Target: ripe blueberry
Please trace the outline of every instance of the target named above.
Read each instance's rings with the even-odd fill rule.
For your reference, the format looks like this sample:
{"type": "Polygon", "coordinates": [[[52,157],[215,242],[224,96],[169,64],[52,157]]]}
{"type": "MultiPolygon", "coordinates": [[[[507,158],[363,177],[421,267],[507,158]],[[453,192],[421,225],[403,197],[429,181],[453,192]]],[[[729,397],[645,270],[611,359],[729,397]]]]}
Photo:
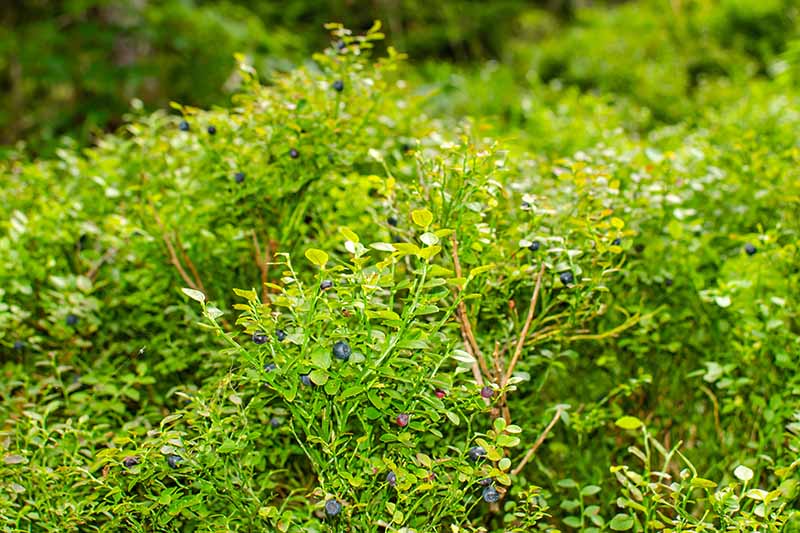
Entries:
{"type": "Polygon", "coordinates": [[[486,453],[487,453],[485,449],[481,446],[476,446],[469,449],[468,454],[468,458],[473,462],[477,461],[481,458],[485,457],[486,453]]]}
{"type": "Polygon", "coordinates": [[[286,339],[287,335],[285,331],[280,329],[276,330],[275,335],[278,341],[281,342],[286,339]]]}
{"type": "Polygon", "coordinates": [[[270,424],[273,428],[277,428],[281,425],[281,421],[280,419],[276,417],[272,417],[270,420],[270,424]]]}
{"type": "Polygon", "coordinates": [[[485,386],[481,388],[480,394],[482,397],[487,399],[492,397],[494,394],[493,388],[489,386],[485,386]]]}
{"type": "Polygon", "coordinates": [[[190,127],[189,123],[185,120],[181,120],[179,124],[179,129],[182,131],[189,131],[190,127]]]}
{"type": "Polygon", "coordinates": [[[530,251],[535,252],[539,250],[541,245],[539,241],[533,241],[528,247],[530,251]]]}
{"type": "Polygon", "coordinates": [[[342,80],[337,80],[333,82],[332,87],[336,92],[341,92],[344,88],[344,84],[342,80]]]}
{"type": "Polygon", "coordinates": [[[349,360],[352,352],[351,348],[346,341],[338,341],[333,345],[332,352],[335,358],[345,361],[349,360]]]}
{"type": "Polygon", "coordinates": [[[757,251],[756,247],[752,244],[751,243],[747,243],[744,248],[746,253],[750,256],[754,255],[757,251]]]}
{"type": "Polygon", "coordinates": [[[666,278],[665,280],[665,284],[667,287],[671,287],[673,284],[674,283],[672,278],[666,278]]]}
{"type": "Polygon", "coordinates": [[[234,176],[236,183],[240,183],[244,182],[245,178],[245,173],[241,172],[237,172],[234,176]]]}
{"type": "Polygon", "coordinates": [[[561,273],[559,277],[561,282],[565,285],[566,285],[570,284],[574,282],[574,277],[572,273],[573,272],[568,271],[566,272],[561,273]]]}
{"type": "Polygon", "coordinates": [[[478,481],[479,485],[484,486],[488,486],[492,484],[493,483],[493,479],[491,478],[483,478],[478,481]]]}
{"type": "Polygon", "coordinates": [[[435,396],[440,399],[444,398],[446,395],[446,391],[442,390],[444,389],[437,388],[434,392],[435,396]]]}
{"type": "Polygon", "coordinates": [[[18,351],[22,351],[26,346],[25,342],[20,340],[18,340],[14,342],[13,346],[14,350],[18,351]]]}
{"type": "Polygon", "coordinates": [[[331,499],[325,502],[325,511],[328,516],[334,516],[338,514],[341,510],[341,504],[335,499],[331,499]]]}
{"type": "Polygon", "coordinates": [[[68,326],[74,326],[78,323],[78,319],[79,320],[77,316],[73,314],[68,314],[65,321],[68,326]]]}
{"type": "Polygon", "coordinates": [[[166,457],[166,460],[169,466],[174,469],[178,468],[183,461],[183,459],[180,455],[171,454],[166,457]]]}
{"type": "Polygon", "coordinates": [[[320,284],[320,288],[321,290],[325,290],[329,289],[333,286],[333,282],[330,280],[323,280],[320,284]]]}
{"type": "Polygon", "coordinates": [[[123,459],[122,463],[126,468],[130,468],[140,463],[140,458],[137,456],[127,456],[123,459]]]}
{"type": "Polygon", "coordinates": [[[387,222],[390,226],[394,227],[397,227],[398,223],[398,219],[394,216],[390,216],[387,218],[387,222]]]}
{"type": "Polygon", "coordinates": [[[277,367],[275,363],[269,363],[264,366],[264,370],[267,372],[271,372],[277,369],[277,367]]]}
{"type": "Polygon", "coordinates": [[[402,414],[397,415],[396,420],[397,425],[401,427],[405,427],[408,425],[409,421],[409,415],[405,413],[400,413],[402,414]]]}
{"type": "Polygon", "coordinates": [[[620,246],[622,241],[621,242],[621,238],[616,238],[612,241],[612,245],[616,246],[620,246]]]}
{"type": "Polygon", "coordinates": [[[212,126],[208,126],[207,130],[208,134],[213,135],[215,135],[217,131],[215,126],[211,125],[212,126]]]}
{"type": "Polygon", "coordinates": [[[492,486],[488,486],[482,490],[482,496],[485,502],[490,503],[494,503],[500,500],[500,495],[496,489],[492,486]]]}
{"type": "Polygon", "coordinates": [[[313,386],[313,383],[310,378],[308,374],[301,374],[300,379],[303,385],[309,386],[313,386]]]}
{"type": "Polygon", "coordinates": [[[252,340],[255,344],[260,345],[264,344],[267,342],[268,338],[266,333],[259,331],[255,332],[254,332],[252,336],[252,340]]]}
{"type": "Polygon", "coordinates": [[[297,159],[299,156],[300,155],[298,150],[294,148],[291,148],[289,152],[290,157],[294,159],[297,159]]]}
{"type": "Polygon", "coordinates": [[[346,49],[347,45],[341,40],[337,41],[336,40],[335,47],[338,49],[336,50],[342,51],[346,49]]]}
{"type": "Polygon", "coordinates": [[[395,472],[389,471],[386,477],[387,484],[388,483],[391,487],[395,487],[396,485],[397,480],[395,472]]]}

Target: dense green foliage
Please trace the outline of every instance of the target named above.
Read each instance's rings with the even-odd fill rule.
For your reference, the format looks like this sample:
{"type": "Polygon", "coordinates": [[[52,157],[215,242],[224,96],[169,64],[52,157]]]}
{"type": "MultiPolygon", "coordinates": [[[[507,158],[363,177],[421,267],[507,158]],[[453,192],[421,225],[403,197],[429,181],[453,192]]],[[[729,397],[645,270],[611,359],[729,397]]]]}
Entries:
{"type": "MultiPolygon", "coordinates": [[[[281,72],[253,56],[238,55],[230,105],[205,111],[196,105],[217,100],[217,83],[162,88],[165,96],[189,101],[153,113],[135,106],[123,127],[86,148],[53,145],[53,157],[34,158],[23,149],[7,151],[0,192],[0,420],[0,529],[4,531],[708,531],[798,531],[800,499],[800,322],[796,294],[800,293],[800,106],[797,9],[789,0],[701,2],[680,3],[643,2],[553,15],[512,2],[516,31],[491,47],[505,61],[461,66],[431,60],[412,69],[383,39],[379,24],[360,35],[331,24],[331,43],[302,66],[281,72]]],[[[213,4],[184,4],[176,19],[190,25],[220,23],[213,4]]],[[[273,14],[242,10],[242,24],[257,28],[273,14]]],[[[222,60],[228,46],[258,42],[242,37],[216,48],[197,45],[222,60]]],[[[129,27],[151,32],[169,17],[129,27]]],[[[437,27],[422,10],[420,28],[437,27]]]]}

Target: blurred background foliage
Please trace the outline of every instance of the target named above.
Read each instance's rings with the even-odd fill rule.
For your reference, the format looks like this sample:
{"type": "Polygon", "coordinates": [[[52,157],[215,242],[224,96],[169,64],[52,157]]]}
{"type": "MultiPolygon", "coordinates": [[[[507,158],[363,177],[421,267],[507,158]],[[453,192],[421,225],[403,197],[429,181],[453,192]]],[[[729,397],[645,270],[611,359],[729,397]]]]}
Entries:
{"type": "Polygon", "coordinates": [[[93,143],[97,133],[118,127],[135,97],[148,110],[166,107],[170,100],[201,106],[225,103],[237,85],[233,53],[244,52],[262,75],[290,68],[326,44],[322,24],[338,20],[359,31],[368,28],[376,18],[383,21],[388,43],[409,54],[424,80],[432,82],[446,95],[436,101],[450,110],[519,120],[520,95],[540,85],[558,83],[586,92],[605,94],[642,106],[644,113],[631,124],[640,129],[693,117],[693,99],[702,98],[704,84],[735,84],[754,76],[774,76],[787,70],[798,59],[798,5],[792,0],[645,0],[631,3],[570,0],[504,0],[488,2],[461,0],[442,2],[379,0],[313,0],[274,2],[220,0],[7,0],[0,16],[0,77],[0,145],[10,146],[23,139],[34,153],[50,153],[62,135],[73,137],[81,144],[93,143]],[[460,96],[447,96],[450,87],[460,96]]]}

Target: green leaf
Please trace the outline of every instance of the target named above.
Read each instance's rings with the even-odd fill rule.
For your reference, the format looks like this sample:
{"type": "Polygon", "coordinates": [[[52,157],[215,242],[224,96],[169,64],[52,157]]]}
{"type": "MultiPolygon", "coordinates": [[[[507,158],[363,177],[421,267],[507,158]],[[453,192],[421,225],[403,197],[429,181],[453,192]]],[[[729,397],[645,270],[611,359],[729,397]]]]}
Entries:
{"type": "Polygon", "coordinates": [[[318,368],[327,370],[331,365],[332,361],[330,351],[320,348],[314,351],[311,356],[311,361],[314,366],[318,368]]]}
{"type": "Polygon", "coordinates": [[[204,294],[200,291],[194,289],[188,288],[182,288],[181,291],[187,296],[192,299],[200,303],[204,303],[206,299],[204,294]]]}
{"type": "Polygon", "coordinates": [[[617,514],[612,519],[609,524],[610,528],[615,531],[624,531],[628,530],[632,528],[634,524],[633,518],[628,515],[622,514],[617,514]]]}
{"type": "Polygon", "coordinates": [[[581,526],[581,521],[579,517],[575,516],[568,516],[563,519],[563,520],[566,525],[572,528],[580,528],[581,526]]]}
{"type": "Polygon", "coordinates": [[[588,485],[584,487],[583,487],[580,492],[582,496],[591,496],[600,492],[601,490],[600,486],[594,485],[588,485]]]}
{"type": "Polygon", "coordinates": [[[431,212],[426,209],[418,209],[411,212],[412,219],[415,224],[423,228],[429,227],[433,220],[433,216],[431,212]]]}
{"type": "Polygon", "coordinates": [[[327,253],[321,250],[313,248],[311,248],[305,251],[305,257],[313,264],[321,268],[327,263],[329,258],[327,253]]]}
{"type": "Polygon", "coordinates": [[[518,446],[520,442],[520,438],[515,436],[509,435],[500,435],[497,439],[497,444],[502,447],[506,448],[518,446]]]}
{"type": "Polygon", "coordinates": [[[309,373],[309,377],[311,381],[317,385],[324,385],[328,381],[329,375],[327,371],[320,369],[315,369],[309,373]]]}
{"type": "Polygon", "coordinates": [[[620,418],[614,423],[619,427],[625,429],[631,430],[639,428],[643,425],[642,421],[635,417],[631,416],[624,416],[620,418]]]}

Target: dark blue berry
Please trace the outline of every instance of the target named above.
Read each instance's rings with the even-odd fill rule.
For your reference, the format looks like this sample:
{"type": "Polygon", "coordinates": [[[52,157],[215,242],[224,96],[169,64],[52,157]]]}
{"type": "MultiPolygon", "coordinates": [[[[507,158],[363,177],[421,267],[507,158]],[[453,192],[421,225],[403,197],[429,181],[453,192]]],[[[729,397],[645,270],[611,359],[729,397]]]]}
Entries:
{"type": "Polygon", "coordinates": [[[14,342],[13,346],[14,350],[19,351],[23,351],[26,346],[25,342],[20,340],[18,340],[14,342]]]}
{"type": "Polygon", "coordinates": [[[303,385],[309,386],[313,386],[313,383],[308,374],[304,374],[300,376],[300,379],[303,385]]]}
{"type": "Polygon", "coordinates": [[[345,361],[349,360],[352,352],[351,348],[346,341],[338,341],[333,345],[332,352],[335,358],[345,361]]]}
{"type": "Polygon", "coordinates": [[[406,427],[408,424],[410,419],[409,415],[405,413],[400,413],[402,414],[397,415],[396,420],[397,425],[401,427],[406,427]]]}
{"type": "Polygon", "coordinates": [[[237,172],[234,176],[236,183],[240,183],[244,182],[245,178],[245,173],[241,172],[237,172]]]}
{"type": "Polygon", "coordinates": [[[396,474],[391,471],[387,473],[386,479],[387,483],[392,487],[395,487],[397,482],[396,474]]]}
{"type": "Polygon", "coordinates": [[[469,459],[474,462],[486,456],[486,450],[481,446],[476,446],[469,449],[468,454],[469,459]]]}
{"type": "Polygon", "coordinates": [[[122,463],[126,468],[130,468],[140,463],[140,458],[137,456],[128,456],[123,459],[122,463]]]}
{"type": "Polygon", "coordinates": [[[254,332],[252,336],[252,340],[255,344],[260,345],[264,344],[267,342],[268,338],[266,333],[259,331],[255,332],[254,332]]]}
{"type": "Polygon", "coordinates": [[[272,417],[270,420],[270,424],[273,428],[277,428],[281,425],[281,421],[280,419],[276,417],[272,417]]]}
{"type": "Polygon", "coordinates": [[[342,80],[337,80],[333,82],[332,87],[336,92],[341,92],[344,88],[344,84],[342,80]]]}
{"type": "Polygon", "coordinates": [[[493,479],[491,478],[483,478],[478,481],[479,485],[484,486],[488,486],[492,484],[493,483],[493,479]]]}
{"type": "Polygon", "coordinates": [[[568,271],[566,272],[561,273],[559,277],[561,282],[565,285],[566,285],[570,284],[574,282],[574,277],[572,273],[573,272],[568,271]]]}
{"type": "Polygon", "coordinates": [[[335,499],[331,499],[325,502],[325,511],[328,516],[334,516],[338,515],[341,510],[341,504],[335,499]]]}
{"type": "Polygon", "coordinates": [[[673,284],[674,283],[672,278],[666,278],[665,280],[665,284],[667,287],[671,287],[673,284]]]}
{"type": "Polygon", "coordinates": [[[534,241],[529,245],[528,249],[533,252],[535,252],[539,250],[541,245],[539,241],[534,241]]]}
{"type": "Polygon", "coordinates": [[[264,366],[264,370],[267,372],[271,372],[277,369],[277,367],[275,363],[269,363],[264,366]]]}
{"type": "Polygon", "coordinates": [[[487,399],[492,397],[494,395],[494,391],[491,386],[485,386],[481,388],[480,394],[482,397],[487,399]]]}
{"type": "Polygon", "coordinates": [[[73,314],[68,314],[65,321],[68,326],[73,326],[77,325],[78,321],[79,320],[77,316],[73,314]]]}
{"type": "Polygon", "coordinates": [[[747,243],[744,248],[746,253],[750,256],[754,255],[757,251],[756,247],[752,244],[751,243],[747,243]]]}
{"type": "Polygon", "coordinates": [[[496,489],[492,486],[488,486],[482,490],[482,497],[486,503],[494,503],[500,500],[500,495],[496,489]]]}
{"type": "Polygon", "coordinates": [[[275,333],[276,339],[280,342],[281,342],[286,339],[287,335],[285,331],[280,329],[277,329],[275,333]]]}
{"type": "Polygon", "coordinates": [[[179,124],[179,129],[184,132],[189,131],[190,127],[189,123],[185,120],[181,120],[179,124]]]}
{"type": "Polygon", "coordinates": [[[294,148],[291,148],[289,152],[290,157],[294,159],[297,159],[299,156],[300,155],[298,150],[294,148]]]}
{"type": "Polygon", "coordinates": [[[390,216],[389,218],[388,216],[387,222],[390,226],[395,227],[398,225],[398,220],[396,217],[392,216],[390,216]]]}
{"type": "Polygon", "coordinates": [[[621,239],[622,238],[617,238],[612,241],[612,245],[616,246],[620,246],[622,242],[621,239]]]}
{"type": "Polygon", "coordinates": [[[183,459],[180,455],[171,454],[166,457],[166,460],[169,466],[174,469],[178,468],[183,461],[183,459]]]}
{"type": "Polygon", "coordinates": [[[215,126],[211,125],[212,126],[208,126],[207,129],[208,134],[213,135],[215,135],[217,131],[215,126]]]}
{"type": "Polygon", "coordinates": [[[320,288],[321,290],[325,290],[329,289],[333,286],[333,282],[330,280],[323,280],[320,284],[320,288]]]}

